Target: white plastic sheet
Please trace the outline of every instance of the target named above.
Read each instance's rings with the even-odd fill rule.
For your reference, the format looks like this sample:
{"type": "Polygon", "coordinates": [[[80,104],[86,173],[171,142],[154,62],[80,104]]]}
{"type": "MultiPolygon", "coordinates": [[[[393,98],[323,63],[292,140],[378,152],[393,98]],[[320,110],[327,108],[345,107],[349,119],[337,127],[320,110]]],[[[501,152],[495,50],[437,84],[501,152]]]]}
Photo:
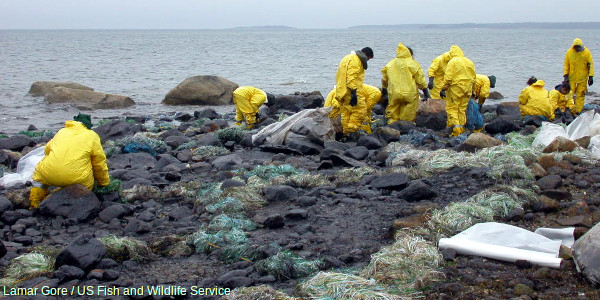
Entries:
{"type": "Polygon", "coordinates": [[[560,267],[562,259],[558,258],[560,247],[564,240],[566,244],[572,244],[571,240],[573,235],[574,228],[558,229],[547,229],[539,230],[539,232],[554,237],[549,238],[541,234],[535,233],[518,227],[500,223],[491,222],[477,224],[462,232],[450,238],[442,238],[439,242],[439,248],[444,249],[448,248],[456,250],[458,254],[469,255],[473,255],[491,258],[503,261],[515,262],[517,260],[525,260],[537,265],[556,268],[560,267]]]}
{"type": "Polygon", "coordinates": [[[567,126],[566,133],[571,140],[575,140],[585,136],[592,136],[600,134],[600,114],[595,114],[595,110],[591,110],[581,114],[572,123],[567,126]]]}
{"type": "Polygon", "coordinates": [[[7,188],[11,187],[19,183],[24,183],[28,181],[32,181],[32,177],[36,166],[43,158],[45,156],[44,151],[45,147],[43,146],[31,151],[24,156],[18,161],[17,166],[17,173],[8,173],[3,176],[0,180],[0,185],[1,185],[7,188]]]}
{"type": "Polygon", "coordinates": [[[596,135],[591,138],[590,141],[588,148],[588,149],[594,157],[599,158],[600,158],[600,135],[596,135]]]}
{"type": "Polygon", "coordinates": [[[546,147],[559,136],[569,139],[569,135],[567,134],[562,126],[548,122],[543,122],[539,133],[534,140],[532,144],[533,147],[541,146],[546,147]]]}
{"type": "Polygon", "coordinates": [[[275,145],[280,145],[284,143],[286,136],[294,125],[308,118],[312,119],[319,128],[314,128],[313,133],[326,139],[334,139],[335,135],[335,131],[331,119],[329,118],[329,114],[332,108],[330,107],[326,107],[322,108],[310,109],[303,110],[289,117],[282,121],[267,126],[252,136],[252,142],[256,144],[258,142],[260,145],[262,142],[275,145]]]}

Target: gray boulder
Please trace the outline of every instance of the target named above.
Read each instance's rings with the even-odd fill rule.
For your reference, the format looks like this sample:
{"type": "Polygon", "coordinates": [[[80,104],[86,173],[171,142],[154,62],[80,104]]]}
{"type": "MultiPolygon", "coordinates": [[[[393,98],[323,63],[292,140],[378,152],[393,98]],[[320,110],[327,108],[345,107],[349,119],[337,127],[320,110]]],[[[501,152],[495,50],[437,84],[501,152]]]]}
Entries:
{"type": "Polygon", "coordinates": [[[219,170],[227,170],[232,169],[238,165],[242,164],[242,158],[237,154],[232,154],[228,155],[222,156],[216,158],[212,163],[213,167],[219,170]]]}
{"type": "Polygon", "coordinates": [[[57,256],[55,264],[55,268],[59,269],[61,266],[66,265],[74,266],[83,270],[89,271],[101,261],[106,252],[106,247],[89,233],[85,233],[75,238],[63,251],[61,251],[57,256]]]}
{"type": "Polygon", "coordinates": [[[128,122],[120,120],[116,120],[99,126],[93,129],[100,137],[103,142],[110,140],[115,140],[120,139],[126,136],[134,135],[136,133],[144,130],[143,125],[139,124],[132,124],[128,122]]]}
{"type": "MultiPolygon", "coordinates": [[[[500,134],[504,134],[517,131],[521,128],[514,121],[515,117],[508,115],[500,115],[485,125],[485,131],[491,135],[500,134]]],[[[509,105],[505,107],[511,108],[509,105]]],[[[502,106],[497,106],[500,107],[502,106]]]]}
{"type": "Polygon", "coordinates": [[[573,247],[574,253],[574,259],[578,271],[582,273],[589,281],[596,285],[600,285],[600,224],[597,224],[590,230],[576,241],[573,247]]]}
{"type": "Polygon", "coordinates": [[[10,200],[3,196],[0,196],[0,212],[4,212],[15,209],[13,204],[10,200]]]}
{"type": "Polygon", "coordinates": [[[294,201],[298,196],[298,192],[292,187],[285,185],[275,185],[273,186],[268,186],[263,189],[263,193],[265,197],[268,202],[294,201]]]}
{"type": "Polygon", "coordinates": [[[168,105],[228,105],[232,103],[233,96],[233,91],[238,88],[237,84],[221,77],[208,75],[209,76],[195,76],[186,79],[170,91],[166,95],[162,102],[168,105]]]}
{"type": "Polygon", "coordinates": [[[358,146],[350,148],[345,151],[344,150],[344,155],[345,155],[357,160],[362,160],[366,158],[369,154],[369,150],[364,146],[358,146]]]}
{"type": "Polygon", "coordinates": [[[422,127],[434,130],[441,130],[445,129],[447,124],[447,116],[445,112],[441,113],[418,114],[415,121],[417,127],[422,127]]]}
{"type": "Polygon", "coordinates": [[[371,181],[370,185],[375,188],[382,189],[388,189],[399,190],[403,189],[408,185],[409,179],[407,175],[403,173],[391,173],[377,178],[371,181]]]}
{"type": "Polygon", "coordinates": [[[103,93],[87,90],[75,89],[63,87],[56,87],[49,91],[45,96],[45,100],[50,103],[63,103],[70,102],[75,104],[78,108],[90,110],[93,109],[109,109],[129,107],[136,103],[131,98],[127,96],[103,93]]]}
{"type": "Polygon", "coordinates": [[[211,108],[209,108],[199,111],[194,111],[194,117],[197,119],[201,119],[203,118],[212,120],[215,119],[219,118],[220,116],[215,110],[211,108]]]}
{"type": "Polygon", "coordinates": [[[53,89],[57,87],[63,87],[73,89],[85,90],[90,91],[94,91],[93,88],[88,87],[74,82],[65,82],[43,81],[37,81],[32,84],[28,93],[35,97],[42,97],[44,96],[53,89]]]}
{"type": "Polygon", "coordinates": [[[414,180],[404,189],[397,196],[410,202],[414,201],[418,201],[427,199],[431,199],[437,196],[437,194],[430,185],[421,180],[414,180]]]}
{"type": "Polygon", "coordinates": [[[95,194],[90,191],[87,187],[79,184],[75,184],[63,188],[49,195],[38,207],[41,214],[49,216],[61,216],[67,218],[72,218],[77,219],[80,223],[96,216],[100,209],[101,204],[95,194]]]}
{"type": "Polygon", "coordinates": [[[6,255],[7,251],[7,250],[3,242],[1,240],[0,243],[0,259],[6,255]]]}
{"type": "Polygon", "coordinates": [[[114,155],[107,160],[107,164],[114,170],[121,169],[137,169],[148,170],[156,168],[157,162],[155,158],[151,154],[144,152],[140,152],[136,153],[130,153],[114,155]]]}
{"type": "Polygon", "coordinates": [[[0,139],[0,149],[8,149],[14,151],[21,151],[23,148],[27,146],[31,147],[36,145],[36,142],[32,139],[25,135],[17,135],[6,138],[4,138],[0,139]]]}
{"type": "Polygon", "coordinates": [[[124,216],[133,214],[133,210],[121,204],[115,204],[106,208],[100,212],[98,216],[100,220],[106,223],[108,223],[114,218],[120,219],[124,216]]]}

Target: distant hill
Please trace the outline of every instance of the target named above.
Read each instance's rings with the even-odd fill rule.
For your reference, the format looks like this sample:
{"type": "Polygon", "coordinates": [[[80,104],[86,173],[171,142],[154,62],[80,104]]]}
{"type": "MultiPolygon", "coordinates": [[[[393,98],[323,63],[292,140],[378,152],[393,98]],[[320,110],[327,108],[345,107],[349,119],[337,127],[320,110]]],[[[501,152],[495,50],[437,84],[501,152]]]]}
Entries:
{"type": "Polygon", "coordinates": [[[508,29],[516,29],[521,28],[525,29],[529,28],[534,29],[600,29],[600,22],[571,22],[565,23],[543,22],[522,22],[518,23],[473,23],[451,24],[409,24],[387,25],[364,25],[349,27],[349,29],[452,29],[475,28],[485,28],[508,29]]]}
{"type": "Polygon", "coordinates": [[[265,30],[296,30],[297,28],[286,26],[280,25],[276,25],[270,26],[272,25],[269,25],[265,26],[257,26],[239,27],[235,27],[230,29],[239,30],[258,30],[256,29],[265,30]]]}

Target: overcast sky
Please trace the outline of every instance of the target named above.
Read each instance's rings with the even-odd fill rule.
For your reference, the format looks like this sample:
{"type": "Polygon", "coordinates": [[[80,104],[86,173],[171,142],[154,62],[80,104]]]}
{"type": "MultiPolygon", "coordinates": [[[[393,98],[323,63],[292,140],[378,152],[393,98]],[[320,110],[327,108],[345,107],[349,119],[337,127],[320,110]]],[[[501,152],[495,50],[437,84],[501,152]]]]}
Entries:
{"type": "Polygon", "coordinates": [[[578,0],[574,1],[556,0],[464,0],[460,1],[440,0],[405,1],[399,0],[302,0],[296,1],[278,0],[92,0],[0,0],[0,29],[205,29],[227,28],[245,26],[281,25],[302,28],[343,28],[358,25],[429,24],[523,22],[589,22],[600,21],[600,0],[578,0]]]}

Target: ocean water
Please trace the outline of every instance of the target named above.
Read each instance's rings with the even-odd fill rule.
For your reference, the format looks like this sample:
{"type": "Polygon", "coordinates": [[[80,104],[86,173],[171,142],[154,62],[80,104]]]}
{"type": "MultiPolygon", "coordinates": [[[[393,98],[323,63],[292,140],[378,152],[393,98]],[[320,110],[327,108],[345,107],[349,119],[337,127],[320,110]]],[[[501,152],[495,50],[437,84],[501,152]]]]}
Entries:
{"type": "MultiPolygon", "coordinates": [[[[506,97],[503,101],[515,101],[530,75],[545,80],[549,90],[562,80],[564,54],[575,37],[580,37],[595,56],[600,55],[600,30],[478,29],[441,29],[407,30],[371,29],[359,30],[284,30],[249,29],[245,30],[0,30],[0,132],[13,133],[26,129],[31,123],[40,129],[56,130],[80,111],[68,104],[46,104],[42,97],[35,98],[26,94],[34,81],[73,81],[92,87],[97,91],[130,96],[137,103],[134,107],[112,110],[96,110],[89,113],[96,119],[114,116],[168,114],[178,111],[191,112],[202,108],[191,106],[165,106],[160,103],[167,92],[188,77],[199,75],[218,75],[241,85],[251,85],[276,94],[319,91],[325,96],[333,86],[337,65],[342,57],[351,51],[367,46],[373,47],[375,58],[370,60],[365,79],[365,83],[380,86],[381,68],[395,56],[397,43],[401,42],[413,48],[415,57],[426,73],[432,59],[449,49],[452,44],[458,45],[475,64],[477,73],[497,76],[497,90],[506,97]]],[[[234,111],[232,105],[216,109],[223,113],[234,111]]]]}

